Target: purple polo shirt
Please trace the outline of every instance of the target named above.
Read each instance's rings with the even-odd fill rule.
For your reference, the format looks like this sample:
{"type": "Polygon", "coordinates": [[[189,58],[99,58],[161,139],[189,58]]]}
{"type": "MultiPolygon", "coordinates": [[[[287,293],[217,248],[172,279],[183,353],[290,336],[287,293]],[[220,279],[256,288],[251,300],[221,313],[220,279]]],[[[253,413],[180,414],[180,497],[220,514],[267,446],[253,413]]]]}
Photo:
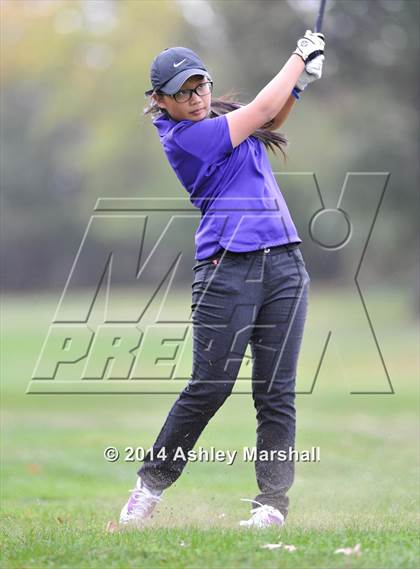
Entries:
{"type": "Polygon", "coordinates": [[[202,211],[201,221],[195,233],[196,259],[202,260],[213,255],[222,248],[235,252],[244,252],[292,242],[301,242],[287,206],[276,181],[263,143],[252,135],[233,149],[226,116],[204,119],[200,121],[175,121],[162,115],[152,122],[157,128],[164,151],[179,180],[189,194],[191,203],[202,211]]]}

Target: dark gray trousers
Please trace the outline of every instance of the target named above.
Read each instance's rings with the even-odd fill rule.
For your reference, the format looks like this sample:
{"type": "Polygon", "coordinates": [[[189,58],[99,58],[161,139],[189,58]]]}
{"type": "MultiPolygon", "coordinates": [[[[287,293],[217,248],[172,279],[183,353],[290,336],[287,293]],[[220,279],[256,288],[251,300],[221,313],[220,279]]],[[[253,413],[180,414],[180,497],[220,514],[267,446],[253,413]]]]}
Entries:
{"type": "Polygon", "coordinates": [[[193,366],[191,379],[173,405],[153,447],[153,461],[148,454],[138,473],[149,487],[159,490],[165,489],[177,480],[187,462],[181,458],[173,460],[176,449],[181,446],[185,456],[192,449],[206,425],[230,394],[238,374],[246,348],[250,344],[253,362],[252,377],[252,392],[257,418],[257,459],[255,463],[257,481],[260,492],[255,498],[258,502],[274,506],[287,516],[289,500],[286,494],[294,480],[294,462],[277,458],[266,461],[264,451],[287,451],[295,445],[295,384],[297,363],[307,311],[309,278],[299,247],[294,243],[284,246],[243,253],[234,253],[223,250],[209,259],[197,262],[193,269],[195,274],[192,290],[193,348],[193,366]],[[166,456],[164,460],[156,458],[158,451],[165,446],[166,456]]]}

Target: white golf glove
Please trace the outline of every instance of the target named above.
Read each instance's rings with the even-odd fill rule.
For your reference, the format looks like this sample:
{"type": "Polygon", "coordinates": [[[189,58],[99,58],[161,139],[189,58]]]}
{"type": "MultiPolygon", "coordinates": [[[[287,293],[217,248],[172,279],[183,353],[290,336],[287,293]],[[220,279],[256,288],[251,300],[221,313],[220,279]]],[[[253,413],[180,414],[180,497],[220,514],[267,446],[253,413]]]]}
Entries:
{"type": "Polygon", "coordinates": [[[320,33],[315,33],[310,30],[306,30],[304,37],[299,39],[297,43],[297,47],[293,53],[299,55],[303,60],[305,64],[309,63],[313,59],[319,55],[323,55],[325,46],[324,35],[320,33]]]}
{"type": "Polygon", "coordinates": [[[321,78],[323,69],[324,55],[319,55],[306,64],[304,71],[300,75],[296,84],[296,88],[300,91],[303,91],[307,86],[309,84],[316,80],[321,78]]]}

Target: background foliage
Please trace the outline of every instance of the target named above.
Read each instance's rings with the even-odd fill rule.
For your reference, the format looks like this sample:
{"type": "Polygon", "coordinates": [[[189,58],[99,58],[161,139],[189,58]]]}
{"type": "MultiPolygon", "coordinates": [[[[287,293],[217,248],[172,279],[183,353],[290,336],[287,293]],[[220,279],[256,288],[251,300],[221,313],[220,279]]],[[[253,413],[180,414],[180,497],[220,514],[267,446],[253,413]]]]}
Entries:
{"type": "MultiPolygon", "coordinates": [[[[313,24],[318,3],[314,0],[251,1],[41,0],[2,1],[1,131],[2,139],[3,231],[4,256],[6,263],[5,285],[10,288],[62,288],[97,197],[187,196],[166,161],[153,125],[141,114],[151,59],[169,45],[186,45],[199,52],[213,73],[218,96],[233,87],[246,103],[277,73],[293,49],[297,38],[313,24]]],[[[307,90],[283,129],[290,140],[289,159],[285,165],[280,157],[272,157],[274,171],[315,172],[326,200],[334,206],[347,171],[391,171],[391,179],[371,243],[371,259],[366,270],[381,278],[413,281],[417,213],[418,147],[417,129],[418,2],[414,0],[329,0],[324,29],[328,43],[324,79],[307,90]]],[[[289,178],[281,186],[300,232],[305,214],[312,206],[302,199],[301,177],[289,178]]],[[[319,269],[319,251],[309,243],[303,245],[313,275],[331,280],[346,274],[346,262],[319,269]]],[[[122,235],[97,235],[98,249],[121,240],[128,257],[137,245],[122,235]]],[[[356,204],[361,217],[365,209],[363,195],[356,204]]],[[[179,234],[180,243],[194,236],[179,234]]]]}

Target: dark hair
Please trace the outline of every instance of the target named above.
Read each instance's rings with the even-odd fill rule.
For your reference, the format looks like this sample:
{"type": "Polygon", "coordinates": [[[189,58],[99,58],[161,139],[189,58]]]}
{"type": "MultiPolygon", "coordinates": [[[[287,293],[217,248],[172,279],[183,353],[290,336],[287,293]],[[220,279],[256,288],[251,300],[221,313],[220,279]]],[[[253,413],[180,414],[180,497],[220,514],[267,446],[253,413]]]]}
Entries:
{"type": "MultiPolygon", "coordinates": [[[[285,161],[287,156],[284,150],[288,143],[286,136],[284,134],[271,131],[263,127],[254,132],[252,136],[260,140],[265,146],[269,150],[276,154],[276,149],[280,150],[285,161]]],[[[231,91],[221,97],[212,99],[209,118],[214,118],[240,108],[243,104],[236,100],[237,92],[231,91]]],[[[155,100],[150,95],[148,103],[143,111],[144,115],[151,115],[152,119],[162,115],[169,117],[169,115],[165,109],[160,108],[155,100]]],[[[272,125],[275,119],[263,126],[268,127],[272,125]]]]}

